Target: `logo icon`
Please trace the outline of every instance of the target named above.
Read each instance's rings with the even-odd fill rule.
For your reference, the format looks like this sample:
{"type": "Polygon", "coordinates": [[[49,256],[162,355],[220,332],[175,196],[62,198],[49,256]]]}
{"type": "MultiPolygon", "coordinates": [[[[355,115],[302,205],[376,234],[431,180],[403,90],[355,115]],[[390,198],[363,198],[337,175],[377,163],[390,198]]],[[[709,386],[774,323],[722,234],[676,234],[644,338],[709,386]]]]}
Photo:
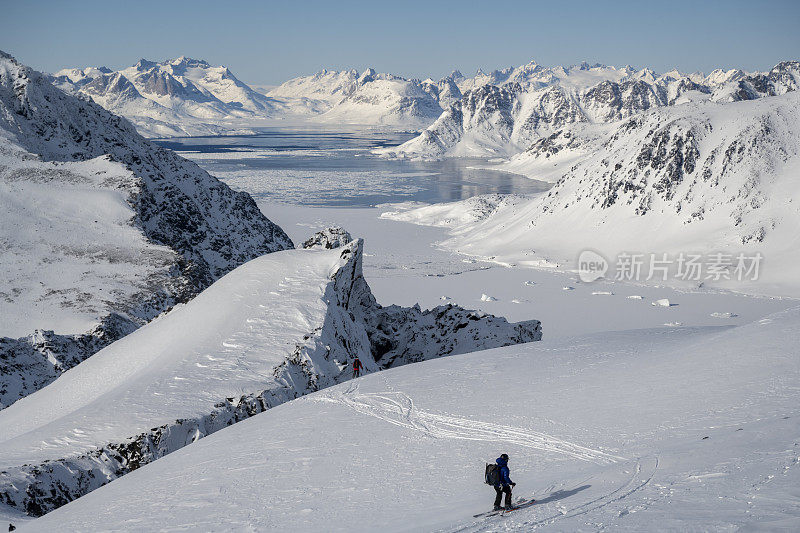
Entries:
{"type": "Polygon", "coordinates": [[[584,250],[579,254],[578,261],[578,271],[580,280],[587,283],[592,282],[604,277],[609,268],[609,264],[605,257],[594,251],[590,250],[584,250]]]}

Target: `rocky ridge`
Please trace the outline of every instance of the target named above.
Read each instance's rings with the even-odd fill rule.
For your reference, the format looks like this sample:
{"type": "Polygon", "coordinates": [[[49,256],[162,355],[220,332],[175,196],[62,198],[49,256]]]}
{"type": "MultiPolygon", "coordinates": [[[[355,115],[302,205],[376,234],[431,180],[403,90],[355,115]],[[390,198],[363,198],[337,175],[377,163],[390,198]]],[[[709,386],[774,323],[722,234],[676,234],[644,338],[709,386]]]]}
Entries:
{"type": "MultiPolygon", "coordinates": [[[[237,397],[223,398],[206,414],[179,419],[128,439],[112,442],[90,452],[37,464],[25,464],[3,469],[0,473],[0,501],[18,508],[33,516],[40,516],[117,478],[220,429],[292,399],[350,379],[350,361],[358,355],[370,372],[434,358],[541,339],[541,325],[536,319],[511,325],[505,319],[448,305],[425,311],[397,306],[383,307],[377,304],[362,274],[362,241],[358,240],[337,249],[338,267],[331,275],[323,294],[327,307],[322,323],[297,340],[295,350],[273,369],[274,384],[264,383],[263,389],[237,397]]],[[[294,251],[295,254],[332,253],[321,251],[294,251]]]]}

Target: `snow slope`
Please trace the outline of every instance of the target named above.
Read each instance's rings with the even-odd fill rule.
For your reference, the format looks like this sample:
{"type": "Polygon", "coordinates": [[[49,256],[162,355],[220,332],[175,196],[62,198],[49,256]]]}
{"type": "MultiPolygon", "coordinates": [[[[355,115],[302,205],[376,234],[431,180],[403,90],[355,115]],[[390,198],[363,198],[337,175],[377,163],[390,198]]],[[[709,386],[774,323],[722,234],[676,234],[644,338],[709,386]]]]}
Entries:
{"type": "Polygon", "coordinates": [[[254,530],[329,531],[579,531],[796,530],[800,522],[800,462],[798,456],[800,361],[796,355],[800,309],[794,308],[737,328],[683,328],[614,332],[559,341],[548,341],[435,360],[375,374],[322,391],[263,413],[192,445],[26,525],[20,531],[77,530],[165,530],[250,531],[254,530]],[[539,500],[505,517],[472,517],[490,508],[494,492],[482,484],[483,466],[503,452],[508,453],[516,496],[539,500]]]}
{"type": "Polygon", "coordinates": [[[198,296],[106,348],[70,370],[53,383],[0,412],[0,500],[37,517],[120,476],[233,423],[297,397],[350,378],[353,358],[359,357],[368,372],[432,358],[541,339],[540,323],[535,320],[510,325],[506,320],[448,305],[428,310],[377,305],[362,275],[362,241],[334,249],[289,250],[259,257],[234,270],[198,296]]]}
{"type": "MultiPolygon", "coordinates": [[[[750,101],[723,103],[704,101],[651,110],[622,122],[597,149],[563,161],[562,174],[549,192],[526,201],[508,202],[480,221],[460,225],[445,246],[460,252],[510,263],[537,265],[544,258],[551,264],[572,264],[583,249],[594,249],[610,260],[622,252],[660,253],[691,253],[764,254],[764,263],[759,282],[738,284],[721,279],[719,285],[760,293],[783,295],[800,294],[797,282],[800,189],[796,178],[800,165],[800,95],[795,91],[788,94],[750,101]]],[[[384,216],[426,224],[441,224],[442,211],[466,213],[473,209],[474,199],[460,204],[422,208],[384,216]]]]}
{"type": "Polygon", "coordinates": [[[236,192],[194,164],[141,138],[129,123],[94,104],[65,94],[51,85],[45,77],[1,53],[0,58],[0,186],[0,262],[6,274],[0,282],[0,408],[52,381],[63,371],[181,301],[185,301],[240,264],[259,255],[294,246],[285,233],[262,214],[247,193],[236,192]]]}

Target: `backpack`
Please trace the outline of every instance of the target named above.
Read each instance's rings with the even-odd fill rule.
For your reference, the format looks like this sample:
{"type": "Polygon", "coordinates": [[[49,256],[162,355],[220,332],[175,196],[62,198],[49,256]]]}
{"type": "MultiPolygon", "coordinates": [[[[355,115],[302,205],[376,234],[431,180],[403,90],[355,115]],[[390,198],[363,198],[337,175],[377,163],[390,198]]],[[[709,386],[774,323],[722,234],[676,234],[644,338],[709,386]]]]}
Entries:
{"type": "Polygon", "coordinates": [[[500,469],[499,465],[495,463],[493,464],[487,463],[485,471],[485,483],[491,485],[495,486],[500,484],[500,469]]]}

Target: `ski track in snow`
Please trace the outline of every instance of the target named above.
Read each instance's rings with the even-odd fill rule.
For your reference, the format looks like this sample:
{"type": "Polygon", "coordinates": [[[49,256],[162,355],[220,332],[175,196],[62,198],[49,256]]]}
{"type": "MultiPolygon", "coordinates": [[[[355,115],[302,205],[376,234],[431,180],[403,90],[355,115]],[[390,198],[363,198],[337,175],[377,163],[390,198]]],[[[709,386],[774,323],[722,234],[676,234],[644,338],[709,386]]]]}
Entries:
{"type": "MultiPolygon", "coordinates": [[[[570,508],[558,507],[554,513],[547,501],[562,492],[577,492],[587,487],[586,483],[592,479],[590,478],[574,484],[573,488],[556,490],[555,485],[538,492],[548,495],[539,497],[539,501],[530,507],[518,511],[510,517],[513,522],[503,525],[503,529],[510,530],[531,530],[551,525],[560,520],[579,516],[597,510],[624,499],[642,489],[651,482],[659,466],[659,458],[654,456],[637,459],[633,472],[628,480],[613,491],[570,508]],[[537,515],[539,510],[543,508],[547,511],[551,511],[545,516],[538,516],[526,522],[512,519],[523,514],[528,515],[537,515]],[[642,477],[642,472],[648,472],[646,479],[642,477]]],[[[441,530],[441,533],[462,533],[466,532],[477,533],[483,531],[495,531],[499,529],[495,517],[482,517],[467,525],[451,529],[441,530]]]]}
{"type": "Polygon", "coordinates": [[[570,518],[584,514],[596,510],[623,499],[642,489],[651,482],[659,466],[659,460],[657,456],[637,459],[634,472],[626,484],[608,494],[577,506],[564,512],[548,517],[530,522],[526,522],[521,525],[524,527],[534,527],[551,524],[557,520],[565,518],[570,518]],[[652,464],[652,466],[649,470],[649,474],[647,478],[641,479],[643,471],[652,464]]]}
{"type": "Polygon", "coordinates": [[[340,403],[360,413],[375,417],[395,425],[418,431],[432,438],[445,438],[494,442],[501,441],[525,447],[562,454],[581,460],[598,464],[609,464],[625,460],[624,458],[575,444],[544,433],[508,426],[437,414],[416,408],[412,398],[402,392],[389,391],[382,393],[359,393],[358,383],[352,383],[343,394],[333,395],[321,395],[317,400],[340,403]]]}

